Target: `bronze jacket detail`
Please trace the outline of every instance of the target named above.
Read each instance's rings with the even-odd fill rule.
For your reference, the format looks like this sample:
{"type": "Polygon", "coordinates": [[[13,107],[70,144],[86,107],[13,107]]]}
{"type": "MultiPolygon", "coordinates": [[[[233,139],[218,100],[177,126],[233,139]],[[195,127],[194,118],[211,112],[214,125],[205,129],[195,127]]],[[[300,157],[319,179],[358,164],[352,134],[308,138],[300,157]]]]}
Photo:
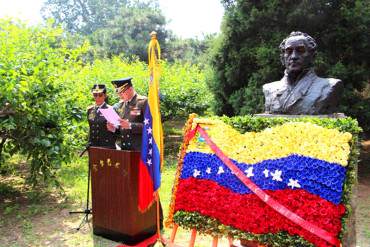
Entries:
{"type": "Polygon", "coordinates": [[[309,70],[295,85],[290,85],[287,80],[287,74],[279,81],[277,81],[263,85],[263,90],[265,97],[265,113],[296,114],[314,115],[321,114],[329,114],[337,111],[340,96],[343,89],[342,80],[331,78],[321,78],[317,76],[313,70],[309,70]]]}

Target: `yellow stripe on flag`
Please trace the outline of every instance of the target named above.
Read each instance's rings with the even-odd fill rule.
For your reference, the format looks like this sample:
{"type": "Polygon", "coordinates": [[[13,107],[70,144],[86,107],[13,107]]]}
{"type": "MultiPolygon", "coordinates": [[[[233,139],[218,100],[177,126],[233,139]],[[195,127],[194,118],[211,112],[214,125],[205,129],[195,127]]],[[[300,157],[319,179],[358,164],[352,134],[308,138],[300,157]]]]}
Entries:
{"type": "Polygon", "coordinates": [[[153,130],[152,130],[154,141],[158,148],[160,154],[161,168],[163,164],[163,133],[161,120],[159,98],[159,81],[161,69],[160,66],[160,46],[156,37],[156,33],[152,31],[151,36],[151,40],[149,44],[148,51],[148,56],[150,77],[148,98],[148,102],[150,111],[152,116],[153,130]]]}

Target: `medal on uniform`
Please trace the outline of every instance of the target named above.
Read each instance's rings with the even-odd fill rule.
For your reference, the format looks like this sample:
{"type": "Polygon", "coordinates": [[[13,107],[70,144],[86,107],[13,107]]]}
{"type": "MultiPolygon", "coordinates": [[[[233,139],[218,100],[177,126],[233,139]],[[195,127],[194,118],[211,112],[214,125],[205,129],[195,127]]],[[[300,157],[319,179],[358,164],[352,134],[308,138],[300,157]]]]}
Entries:
{"type": "Polygon", "coordinates": [[[88,118],[91,120],[95,118],[95,111],[93,110],[91,110],[89,114],[88,118]]]}

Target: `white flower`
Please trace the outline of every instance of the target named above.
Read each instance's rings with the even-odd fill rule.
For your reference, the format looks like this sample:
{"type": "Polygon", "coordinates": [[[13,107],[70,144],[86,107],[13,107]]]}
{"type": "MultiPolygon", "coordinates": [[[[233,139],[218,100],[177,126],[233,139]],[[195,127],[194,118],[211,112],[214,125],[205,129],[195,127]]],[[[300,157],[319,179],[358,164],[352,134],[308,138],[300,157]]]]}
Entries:
{"type": "Polygon", "coordinates": [[[301,186],[298,182],[298,180],[290,179],[289,178],[289,183],[287,185],[291,187],[292,189],[297,188],[301,188],[301,186]]]}
{"type": "Polygon", "coordinates": [[[223,167],[221,166],[219,166],[217,174],[219,175],[220,174],[224,173],[223,167]]]}
{"type": "Polygon", "coordinates": [[[247,169],[243,172],[245,172],[247,177],[251,177],[254,176],[253,171],[253,167],[251,167],[247,169]]]}
{"type": "Polygon", "coordinates": [[[195,169],[194,169],[193,173],[193,177],[195,177],[195,178],[199,176],[200,176],[201,172],[199,170],[195,169]]]}
{"type": "Polygon", "coordinates": [[[276,171],[273,173],[271,171],[272,179],[273,180],[282,182],[280,181],[282,181],[281,174],[282,176],[282,171],[278,170],[274,170],[276,171]]]}

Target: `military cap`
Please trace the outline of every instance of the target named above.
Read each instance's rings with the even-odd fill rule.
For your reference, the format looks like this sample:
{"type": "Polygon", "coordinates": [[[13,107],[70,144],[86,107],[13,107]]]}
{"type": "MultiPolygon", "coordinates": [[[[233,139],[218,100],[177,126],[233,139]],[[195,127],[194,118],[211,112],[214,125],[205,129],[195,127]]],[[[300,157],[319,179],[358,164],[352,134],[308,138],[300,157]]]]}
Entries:
{"type": "Polygon", "coordinates": [[[103,84],[94,84],[91,90],[92,93],[106,93],[106,86],[103,84]]]}
{"type": "Polygon", "coordinates": [[[126,77],[128,78],[123,78],[115,80],[112,80],[112,84],[113,84],[117,93],[119,93],[123,92],[128,89],[128,88],[132,86],[132,82],[131,81],[132,77],[126,77]]]}

